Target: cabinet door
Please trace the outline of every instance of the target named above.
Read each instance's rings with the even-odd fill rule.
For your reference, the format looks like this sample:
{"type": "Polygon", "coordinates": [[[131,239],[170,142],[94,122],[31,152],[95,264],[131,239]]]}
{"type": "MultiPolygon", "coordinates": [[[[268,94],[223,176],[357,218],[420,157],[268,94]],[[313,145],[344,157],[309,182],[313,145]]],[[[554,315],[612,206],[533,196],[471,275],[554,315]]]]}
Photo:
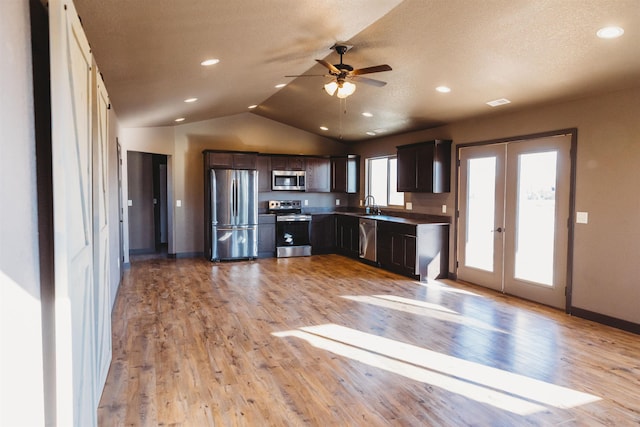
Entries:
{"type": "Polygon", "coordinates": [[[414,145],[410,147],[398,147],[397,154],[397,191],[402,192],[411,192],[416,190],[416,149],[414,145]]]}
{"type": "Polygon", "coordinates": [[[416,269],[416,257],[417,241],[416,236],[410,235],[403,235],[403,248],[404,256],[403,269],[407,275],[415,275],[416,269]]]}
{"type": "Polygon", "coordinates": [[[306,158],[306,192],[330,192],[330,171],[331,169],[330,160],[326,158],[306,158]]]}
{"type": "Polygon", "coordinates": [[[271,164],[272,170],[305,170],[305,158],[302,156],[293,156],[278,155],[274,156],[271,156],[271,164]]]}
{"type": "Polygon", "coordinates": [[[311,225],[311,238],[312,254],[324,254],[333,253],[335,246],[335,215],[331,214],[321,214],[319,215],[313,215],[311,225]]]}
{"type": "Polygon", "coordinates": [[[258,171],[258,184],[259,192],[266,192],[271,191],[271,161],[270,156],[257,156],[256,166],[258,171]]]}
{"type": "Polygon", "coordinates": [[[233,168],[233,154],[229,152],[208,152],[206,154],[207,164],[209,168],[233,168]]]}
{"type": "Polygon", "coordinates": [[[233,169],[242,169],[255,170],[257,161],[257,155],[254,153],[233,153],[233,169]]]}
{"type": "Polygon", "coordinates": [[[274,257],[276,249],[276,234],[275,215],[258,215],[258,257],[263,258],[274,257]]]}
{"type": "Polygon", "coordinates": [[[339,157],[335,158],[331,158],[331,192],[347,192],[347,159],[344,157],[339,157]]]}
{"type": "Polygon", "coordinates": [[[450,191],[451,153],[451,141],[445,140],[436,140],[427,142],[397,147],[397,190],[404,192],[418,192],[441,193],[450,191]]]}
{"type": "Polygon", "coordinates": [[[301,171],[305,170],[306,160],[306,158],[302,156],[293,156],[288,158],[288,166],[289,170],[292,170],[301,171]]]}
{"type": "Polygon", "coordinates": [[[428,142],[415,147],[415,191],[422,192],[432,192],[433,188],[433,168],[434,160],[435,142],[428,142]]]}
{"type": "Polygon", "coordinates": [[[359,251],[358,218],[348,216],[338,215],[336,221],[336,251],[341,254],[352,257],[358,257],[359,251]]]}

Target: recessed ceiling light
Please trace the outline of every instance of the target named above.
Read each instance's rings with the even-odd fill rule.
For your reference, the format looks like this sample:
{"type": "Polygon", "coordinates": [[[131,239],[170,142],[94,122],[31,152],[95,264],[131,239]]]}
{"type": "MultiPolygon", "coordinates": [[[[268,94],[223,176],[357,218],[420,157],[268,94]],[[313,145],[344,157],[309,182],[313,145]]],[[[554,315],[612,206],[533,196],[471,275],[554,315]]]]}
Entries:
{"type": "Polygon", "coordinates": [[[373,114],[369,112],[363,112],[362,115],[366,117],[373,117],[373,114]]]}
{"type": "Polygon", "coordinates": [[[328,127],[324,126],[320,126],[320,129],[324,131],[328,131],[329,129],[328,127]]]}
{"type": "Polygon", "coordinates": [[[217,64],[221,61],[220,60],[216,58],[211,58],[213,59],[209,59],[202,61],[200,65],[205,66],[209,66],[217,64]]]}
{"type": "Polygon", "coordinates": [[[607,26],[609,27],[604,27],[598,30],[596,34],[600,38],[607,39],[611,39],[619,37],[623,35],[624,33],[624,29],[620,27],[616,26],[607,26]]]}
{"type": "Polygon", "coordinates": [[[284,83],[282,83],[280,84],[275,85],[275,88],[281,88],[287,85],[284,83]]]}
{"type": "Polygon", "coordinates": [[[451,89],[449,87],[445,86],[437,86],[435,90],[441,93],[447,93],[451,92],[451,89]]]}
{"type": "Polygon", "coordinates": [[[254,105],[251,105],[247,108],[252,109],[253,109],[257,107],[258,105],[256,104],[252,104],[254,105]]]}
{"type": "Polygon", "coordinates": [[[365,133],[370,136],[375,136],[376,134],[376,133],[372,131],[369,131],[365,133]]]}
{"type": "Polygon", "coordinates": [[[194,102],[198,100],[198,98],[194,98],[196,97],[192,98],[189,98],[184,100],[185,103],[190,103],[194,102]]]}
{"type": "Polygon", "coordinates": [[[181,122],[185,120],[185,119],[186,118],[183,117],[175,119],[175,122],[181,122]]]}
{"type": "Polygon", "coordinates": [[[498,99],[491,101],[487,102],[486,104],[492,107],[500,106],[503,105],[511,103],[511,101],[505,98],[500,98],[502,99],[498,99]]]}

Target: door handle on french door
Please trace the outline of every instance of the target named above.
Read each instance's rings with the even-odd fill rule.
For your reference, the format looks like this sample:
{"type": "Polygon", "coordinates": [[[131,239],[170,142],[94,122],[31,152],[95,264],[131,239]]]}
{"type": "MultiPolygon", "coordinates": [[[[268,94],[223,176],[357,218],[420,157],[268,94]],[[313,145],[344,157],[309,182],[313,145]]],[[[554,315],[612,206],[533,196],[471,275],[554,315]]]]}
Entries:
{"type": "Polygon", "coordinates": [[[494,232],[500,233],[504,231],[505,231],[505,229],[501,227],[499,227],[496,229],[491,231],[494,232]]]}

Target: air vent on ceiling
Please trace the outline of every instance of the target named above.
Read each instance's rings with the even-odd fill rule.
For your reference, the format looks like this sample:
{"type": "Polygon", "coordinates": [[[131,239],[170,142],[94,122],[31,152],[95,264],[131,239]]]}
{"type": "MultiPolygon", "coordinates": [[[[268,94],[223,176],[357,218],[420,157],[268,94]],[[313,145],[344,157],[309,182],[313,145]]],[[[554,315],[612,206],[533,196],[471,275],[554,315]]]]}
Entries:
{"type": "Polygon", "coordinates": [[[502,99],[498,99],[491,101],[487,102],[486,104],[492,107],[494,107],[511,103],[511,101],[505,98],[500,98],[502,99]]]}

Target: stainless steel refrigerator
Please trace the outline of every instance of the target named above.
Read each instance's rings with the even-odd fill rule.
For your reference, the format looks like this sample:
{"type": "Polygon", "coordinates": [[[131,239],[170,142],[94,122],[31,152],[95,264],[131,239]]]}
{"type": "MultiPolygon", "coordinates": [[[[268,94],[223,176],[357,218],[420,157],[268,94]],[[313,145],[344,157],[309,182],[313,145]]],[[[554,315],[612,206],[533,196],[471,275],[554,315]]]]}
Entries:
{"type": "Polygon", "coordinates": [[[210,169],[211,197],[211,214],[212,239],[211,261],[236,259],[257,258],[258,212],[258,190],[257,171],[252,170],[210,169]]]}

